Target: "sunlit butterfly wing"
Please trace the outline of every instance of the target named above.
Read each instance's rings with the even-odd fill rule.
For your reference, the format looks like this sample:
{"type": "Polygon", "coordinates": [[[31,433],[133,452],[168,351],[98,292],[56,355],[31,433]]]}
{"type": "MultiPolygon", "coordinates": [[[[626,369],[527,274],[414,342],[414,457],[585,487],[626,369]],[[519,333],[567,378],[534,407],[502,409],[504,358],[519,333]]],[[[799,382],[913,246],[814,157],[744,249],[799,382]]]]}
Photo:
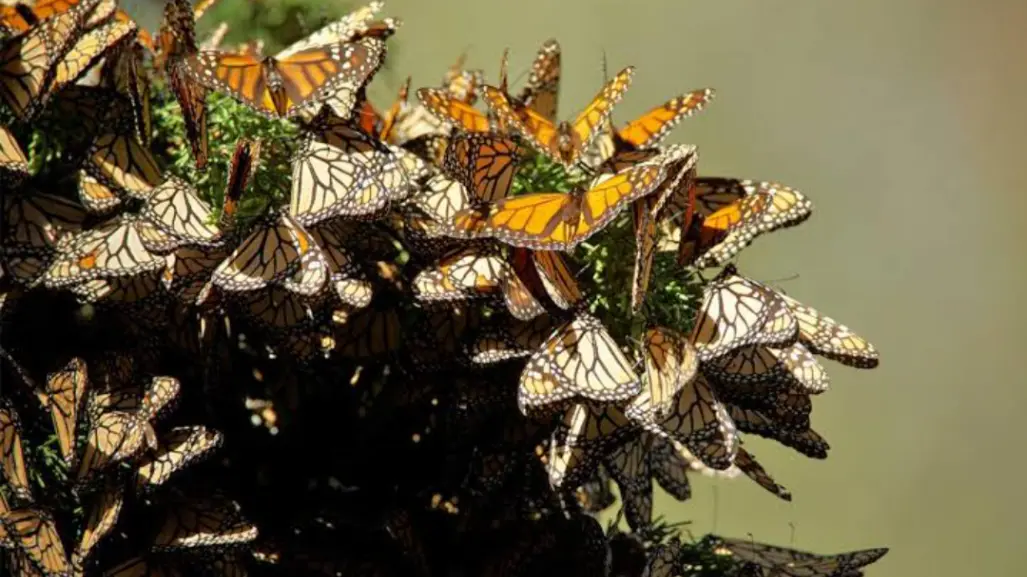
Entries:
{"type": "Polygon", "coordinates": [[[651,409],[655,415],[665,416],[672,410],[677,393],[687,385],[695,376],[699,367],[698,355],[693,345],[681,334],[671,329],[663,327],[655,327],[646,331],[643,341],[643,355],[646,379],[650,397],[651,409]]]}
{"type": "Polygon", "coordinates": [[[111,51],[124,44],[136,30],[136,23],[129,21],[111,21],[82,35],[57,64],[54,69],[53,78],[43,97],[43,102],[47,101],[52,95],[78,80],[111,51]]]}
{"type": "Polygon", "coordinates": [[[204,458],[221,446],[224,436],[220,433],[202,426],[175,427],[159,440],[159,447],[157,451],[146,455],[140,460],[135,472],[136,488],[149,490],[163,484],[176,472],[204,458]]]}
{"type": "Polygon", "coordinates": [[[577,396],[598,401],[622,401],[637,395],[641,390],[641,384],[630,363],[598,319],[581,311],[574,319],[557,328],[538,351],[533,354],[521,374],[518,392],[518,404],[522,412],[548,405],[556,405],[577,396]]]}
{"type": "Polygon", "coordinates": [[[14,189],[29,175],[27,158],[13,135],[6,127],[0,126],[0,186],[11,187],[6,190],[14,189]]]}
{"type": "Polygon", "coordinates": [[[305,49],[279,59],[271,57],[261,61],[248,54],[235,54],[216,51],[201,51],[187,59],[188,70],[194,80],[208,87],[228,94],[269,118],[289,117],[298,113],[307,105],[331,97],[337,113],[347,118],[356,102],[357,92],[378,69],[384,56],[385,44],[381,39],[371,37],[350,43],[345,42],[305,49]]]}
{"type": "MultiPolygon", "coordinates": [[[[30,562],[35,572],[48,576],[69,575],[71,568],[52,515],[43,509],[27,507],[12,510],[0,516],[0,520],[9,538],[30,562]]],[[[25,571],[22,575],[33,574],[25,571]]]]}
{"type": "Polygon", "coordinates": [[[44,282],[48,287],[57,288],[95,279],[125,277],[161,270],[165,261],[149,251],[144,242],[145,229],[136,226],[136,221],[126,218],[112,220],[97,227],[77,234],[51,264],[44,276],[44,282]]]}
{"type": "Polygon", "coordinates": [[[685,446],[705,464],[715,469],[724,469],[730,466],[738,445],[738,438],[733,424],[724,405],[719,401],[708,381],[700,371],[673,399],[674,405],[666,417],[659,416],[653,410],[649,391],[644,389],[625,409],[625,414],[654,435],[679,442],[685,446]]]}
{"type": "Polygon", "coordinates": [[[529,248],[549,250],[570,250],[602,229],[615,218],[627,204],[655,190],[667,175],[661,166],[648,165],[630,169],[614,175],[603,175],[594,181],[589,189],[580,193],[533,193],[501,199],[493,205],[485,221],[479,227],[466,221],[479,218],[465,211],[457,214],[455,224],[458,228],[477,229],[508,244],[529,248]]]}
{"type": "Polygon", "coordinates": [[[252,542],[258,535],[257,527],[244,519],[240,514],[238,504],[223,497],[214,496],[169,499],[165,520],[152,546],[153,552],[178,551],[199,548],[216,547],[220,548],[252,542]]]}
{"type": "Polygon", "coordinates": [[[799,324],[800,339],[812,353],[818,354],[847,365],[863,368],[872,368],[877,366],[879,357],[877,350],[871,343],[853,332],[847,327],[820,312],[785,295],[778,294],[785,301],[799,324]]]}
{"type": "Polygon", "coordinates": [[[122,121],[116,123],[112,131],[102,134],[95,139],[88,153],[88,159],[84,168],[93,177],[116,192],[140,199],[145,199],[162,179],[160,170],[155,159],[148,149],[138,142],[131,126],[122,121]]]}
{"type": "Polygon", "coordinates": [[[79,357],[74,358],[58,372],[48,375],[47,380],[47,395],[49,407],[62,458],[69,467],[73,465],[75,456],[76,428],[80,408],[85,397],[87,384],[87,370],[85,362],[79,357]]]}
{"type": "Polygon", "coordinates": [[[86,524],[72,558],[73,563],[81,568],[93,550],[105,536],[109,534],[115,527],[124,503],[124,487],[116,479],[112,478],[107,481],[102,489],[94,495],[87,510],[86,524]]]}
{"type": "Polygon", "coordinates": [[[48,87],[55,73],[54,67],[78,37],[81,25],[86,15],[100,0],[90,0],[43,22],[12,38],[6,39],[0,47],[0,97],[20,120],[28,120],[39,111],[47,94],[48,87]]]}
{"type": "Polygon", "coordinates": [[[311,34],[301,39],[279,52],[277,57],[282,58],[296,53],[303,50],[327,44],[351,41],[366,33],[372,25],[372,19],[384,6],[384,2],[374,1],[365,6],[359,8],[328,24],[311,34]]]}
{"type": "Polygon", "coordinates": [[[760,337],[760,330],[768,321],[774,305],[779,299],[775,299],[774,295],[754,282],[738,275],[735,267],[726,267],[718,277],[706,287],[696,324],[690,339],[698,352],[700,360],[707,361],[725,355],[733,350],[755,343],[760,337]]]}
{"type": "Polygon", "coordinates": [[[759,383],[771,387],[792,387],[813,394],[822,392],[829,387],[829,375],[806,346],[801,343],[795,343],[783,348],[755,345],[744,347],[708,364],[704,369],[712,378],[725,383],[759,383]]]}
{"type": "Polygon", "coordinates": [[[705,107],[715,94],[713,89],[706,88],[693,91],[670,100],[665,103],[650,110],[641,116],[616,131],[617,137],[634,148],[647,148],[657,145],[667,133],[682,120],[691,116],[705,107]]]}
{"type": "Polygon", "coordinates": [[[561,49],[556,39],[550,39],[543,44],[539,51],[533,64],[528,81],[518,98],[521,104],[527,107],[541,117],[553,122],[556,118],[559,86],[561,71],[561,49]]]}
{"type": "Polygon", "coordinates": [[[26,469],[21,436],[21,423],[12,403],[3,398],[0,402],[0,470],[7,485],[15,495],[24,500],[32,500],[32,493],[26,469]]]}
{"type": "Polygon", "coordinates": [[[417,97],[423,107],[446,126],[464,132],[476,132],[480,133],[489,132],[492,127],[487,116],[470,105],[456,98],[444,89],[438,88],[422,88],[417,91],[417,97]]]}
{"type": "Polygon", "coordinates": [[[216,269],[211,278],[213,284],[224,290],[235,292],[244,292],[262,289],[273,283],[279,283],[299,270],[303,259],[312,252],[320,250],[309,233],[297,222],[286,213],[280,212],[277,217],[260,224],[216,269]]]}
{"type": "Polygon", "coordinates": [[[87,433],[85,446],[78,464],[76,478],[78,482],[83,483],[90,481],[99,473],[115,463],[136,455],[143,448],[145,441],[145,434],[142,428],[150,426],[140,421],[136,414],[122,411],[111,411],[102,414],[87,433]]]}
{"type": "Polygon", "coordinates": [[[199,197],[194,188],[187,182],[175,176],[171,176],[155,187],[143,207],[140,215],[168,235],[175,237],[190,245],[209,247],[221,240],[221,231],[211,223],[213,219],[212,211],[209,205],[199,197]]]}

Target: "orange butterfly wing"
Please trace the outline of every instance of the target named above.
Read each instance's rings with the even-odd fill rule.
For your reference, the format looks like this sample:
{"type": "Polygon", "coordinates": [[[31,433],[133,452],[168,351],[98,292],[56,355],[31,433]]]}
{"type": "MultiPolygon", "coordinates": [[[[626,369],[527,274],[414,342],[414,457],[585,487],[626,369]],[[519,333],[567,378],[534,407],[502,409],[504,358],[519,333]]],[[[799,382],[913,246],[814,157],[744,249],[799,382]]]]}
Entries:
{"type": "Polygon", "coordinates": [[[419,100],[431,113],[444,122],[466,132],[488,132],[490,128],[490,123],[485,115],[471,106],[454,98],[443,89],[435,88],[421,88],[417,93],[419,100]]]}
{"type": "Polygon", "coordinates": [[[616,75],[613,79],[609,81],[586,108],[577,116],[572,125],[574,147],[572,161],[576,161],[598,135],[612,112],[614,106],[619,103],[632,81],[634,69],[629,66],[616,75]]]}
{"type": "Polygon", "coordinates": [[[673,99],[650,110],[637,119],[618,130],[618,138],[636,148],[646,148],[656,143],[671,129],[684,119],[703,109],[708,101],[712,99],[715,92],[711,89],[701,89],[673,99]]]}

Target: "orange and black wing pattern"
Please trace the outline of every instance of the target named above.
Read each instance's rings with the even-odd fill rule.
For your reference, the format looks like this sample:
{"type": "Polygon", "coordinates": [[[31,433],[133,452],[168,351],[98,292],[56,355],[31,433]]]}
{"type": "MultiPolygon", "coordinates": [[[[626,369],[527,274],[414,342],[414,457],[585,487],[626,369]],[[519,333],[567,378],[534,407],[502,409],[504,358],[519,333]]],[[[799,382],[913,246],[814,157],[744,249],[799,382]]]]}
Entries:
{"type": "Polygon", "coordinates": [[[475,229],[477,233],[498,239],[510,245],[543,250],[570,250],[599,231],[612,221],[627,204],[652,192],[667,177],[664,168],[658,165],[644,165],[613,175],[603,175],[589,190],[572,193],[543,192],[504,198],[492,205],[489,213],[481,222],[468,222],[480,218],[477,212],[463,211],[457,214],[455,224],[461,230],[475,229]]]}
{"type": "Polygon", "coordinates": [[[615,106],[622,98],[632,80],[634,67],[626,67],[605,85],[589,104],[572,122],[556,124],[529,108],[516,108],[505,93],[499,89],[489,86],[484,87],[485,100],[502,125],[507,126],[522,136],[539,151],[569,168],[578,162],[600,134],[615,106]]]}
{"type": "Polygon", "coordinates": [[[332,97],[337,98],[340,90],[350,89],[352,105],[356,105],[356,93],[377,70],[381,64],[385,49],[384,42],[378,38],[368,37],[352,43],[339,43],[302,50],[281,59],[269,58],[258,60],[252,54],[215,51],[201,51],[186,60],[191,76],[205,86],[228,94],[269,118],[282,118],[296,115],[308,104],[332,97]]]}

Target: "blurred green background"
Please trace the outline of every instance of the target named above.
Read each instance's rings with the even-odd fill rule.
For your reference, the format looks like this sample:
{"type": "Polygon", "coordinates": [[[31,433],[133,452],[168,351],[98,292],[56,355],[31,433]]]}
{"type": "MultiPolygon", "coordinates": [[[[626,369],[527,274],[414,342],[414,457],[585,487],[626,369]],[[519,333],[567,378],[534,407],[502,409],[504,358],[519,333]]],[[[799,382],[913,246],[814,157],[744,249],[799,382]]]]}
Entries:
{"type": "MultiPolygon", "coordinates": [[[[510,47],[513,76],[525,72],[538,46],[549,37],[559,38],[565,55],[560,114],[566,117],[582,106],[602,82],[601,58],[605,51],[611,73],[631,63],[637,67],[634,85],[615,116],[619,123],[683,91],[711,85],[719,94],[707,110],[679,127],[670,139],[699,145],[702,173],[778,180],[800,189],[815,201],[815,215],[803,226],[761,239],[740,258],[741,270],[757,279],[774,280],[789,293],[844,322],[877,344],[883,359],[877,371],[860,372],[834,364],[832,390],[816,399],[813,423],[834,446],[829,460],[814,462],[755,438],[748,446],[795,496],[793,504],[778,501],[751,482],[698,480],[690,502],[658,501],[659,510],[674,520],[691,520],[695,535],[711,531],[824,552],[885,545],[893,552],[868,571],[873,577],[1021,576],[1027,563],[1027,502],[1020,451],[1027,439],[1019,416],[1027,406],[1027,387],[1019,357],[1025,352],[1027,257],[1027,163],[1023,162],[1027,87],[1027,4],[1021,0],[791,1],[687,0],[388,0],[384,13],[406,21],[393,41],[389,73],[377,78],[370,93],[380,107],[391,100],[402,78],[412,73],[415,87],[438,83],[445,68],[466,48],[471,66],[483,68],[493,79],[503,48],[510,47]]],[[[129,10],[155,27],[160,0],[127,0],[129,10]]],[[[239,14],[249,0],[225,0],[204,23],[239,14]]],[[[243,19],[232,31],[244,38],[255,25],[243,19]]],[[[338,12],[360,4],[339,3],[319,6],[338,12]]],[[[256,9],[261,19],[282,13],[262,7],[256,9]]]]}

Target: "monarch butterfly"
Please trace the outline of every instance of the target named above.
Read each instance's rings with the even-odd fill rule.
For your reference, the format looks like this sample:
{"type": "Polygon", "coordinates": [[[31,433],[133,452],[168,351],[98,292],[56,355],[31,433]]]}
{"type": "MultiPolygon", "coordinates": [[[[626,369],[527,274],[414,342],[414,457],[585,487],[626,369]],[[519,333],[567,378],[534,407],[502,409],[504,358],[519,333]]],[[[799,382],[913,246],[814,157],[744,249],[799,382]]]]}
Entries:
{"type": "Polygon", "coordinates": [[[148,149],[140,144],[135,137],[133,128],[125,120],[117,120],[111,131],[102,134],[95,139],[89,150],[85,170],[98,181],[116,192],[133,198],[145,200],[156,186],[162,181],[161,172],[156,161],[148,149]]]}
{"type": "Polygon", "coordinates": [[[545,42],[539,50],[531,69],[530,75],[526,85],[516,100],[520,105],[532,111],[537,115],[551,122],[555,120],[557,111],[559,83],[561,72],[561,50],[558,43],[554,38],[545,42]]]}
{"type": "Polygon", "coordinates": [[[570,123],[564,122],[556,125],[530,108],[514,109],[507,96],[495,87],[484,86],[484,97],[501,124],[520,134],[539,151],[569,169],[577,163],[599,135],[601,127],[606,123],[615,105],[620,101],[631,82],[634,67],[627,67],[606,84],[587,107],[570,123]]]}
{"type": "Polygon", "coordinates": [[[748,566],[753,566],[761,575],[777,577],[844,577],[862,575],[860,569],[877,561],[889,551],[887,548],[870,549],[832,555],[822,555],[755,542],[750,540],[715,537],[715,553],[731,556],[748,566]]]}
{"type": "Polygon", "coordinates": [[[159,447],[155,452],[145,455],[140,461],[135,470],[136,488],[143,490],[150,490],[165,483],[174,473],[205,457],[222,445],[223,435],[217,431],[201,426],[186,426],[171,429],[163,438],[159,439],[159,447]]]}
{"type": "Polygon", "coordinates": [[[545,294],[559,309],[570,310],[578,306],[583,300],[583,294],[577,282],[577,275],[558,252],[543,250],[530,251],[515,247],[512,251],[515,270],[534,295],[545,294]],[[530,257],[524,255],[530,252],[530,257]]]}
{"type": "Polygon", "coordinates": [[[21,438],[21,423],[18,415],[12,403],[6,399],[0,399],[0,452],[0,469],[7,484],[18,498],[27,501],[32,501],[32,493],[25,464],[21,438]]]}
{"type": "MultiPolygon", "coordinates": [[[[107,279],[95,279],[68,287],[69,291],[79,297],[80,302],[96,303],[100,301],[115,302],[121,305],[141,305],[153,302],[163,304],[164,293],[159,290],[161,286],[160,275],[156,272],[148,272],[136,276],[107,279]]],[[[133,312],[138,320],[143,320],[144,316],[139,314],[140,310],[136,308],[133,312]]]]}
{"type": "Polygon", "coordinates": [[[728,468],[732,463],[738,447],[738,439],[736,428],[724,407],[701,371],[673,397],[674,406],[666,417],[661,417],[654,412],[649,391],[645,389],[626,407],[625,414],[652,434],[679,442],[708,466],[720,470],[728,468]]]}
{"type": "Polygon", "coordinates": [[[112,86],[116,93],[123,95],[128,99],[132,106],[135,134],[141,143],[148,146],[150,144],[152,131],[149,90],[149,80],[143,68],[143,59],[142,46],[138,43],[123,43],[113,50],[112,56],[108,58],[104,68],[103,73],[108,85],[112,86]]]}
{"type": "Polygon", "coordinates": [[[483,82],[484,73],[480,70],[468,70],[464,68],[467,53],[462,53],[453,64],[447,70],[443,77],[441,85],[450,95],[459,101],[473,106],[477,98],[476,90],[483,82]]]}
{"type": "Polygon", "coordinates": [[[349,116],[356,101],[356,93],[380,67],[385,51],[383,39],[367,37],[351,43],[344,42],[301,50],[287,56],[269,57],[259,60],[248,54],[235,54],[216,51],[201,51],[186,58],[187,70],[195,81],[211,89],[225,92],[268,118],[283,118],[296,115],[309,104],[331,98],[335,112],[344,118],[349,116]]]}
{"type": "Polygon", "coordinates": [[[500,318],[489,327],[481,331],[468,352],[472,363],[486,365],[527,356],[540,349],[543,344],[554,331],[554,319],[546,315],[538,315],[533,320],[523,321],[512,319],[500,318]]]}
{"type": "Polygon", "coordinates": [[[801,390],[811,394],[819,394],[829,387],[829,377],[825,369],[802,343],[798,342],[782,348],[758,345],[751,345],[737,350],[730,354],[708,364],[704,369],[710,376],[719,382],[730,383],[759,383],[771,388],[789,388],[801,390]]]}
{"type": "Polygon", "coordinates": [[[78,233],[69,241],[68,246],[62,248],[43,276],[44,283],[51,288],[59,288],[96,279],[128,277],[161,270],[164,266],[164,260],[150,251],[166,246],[167,238],[138,219],[123,217],[111,220],[92,229],[78,233]]]}
{"type": "MultiPolygon", "coordinates": [[[[87,482],[110,465],[138,456],[144,445],[155,450],[157,446],[157,438],[151,422],[177,398],[180,388],[178,381],[169,377],[155,377],[140,401],[133,396],[120,395],[111,399],[127,405],[124,409],[111,410],[99,414],[87,435],[86,447],[79,462],[76,478],[79,483],[87,482]]],[[[93,412],[98,412],[99,406],[94,404],[93,412]]]]}
{"type": "Polygon", "coordinates": [[[326,266],[324,254],[308,231],[284,211],[280,211],[274,216],[265,219],[215,270],[211,277],[212,283],[223,290],[234,292],[243,292],[261,290],[271,284],[278,284],[305,295],[316,293],[326,280],[326,266]]]}
{"type": "Polygon", "coordinates": [[[695,377],[699,367],[698,354],[694,346],[682,335],[671,329],[663,327],[655,327],[647,330],[643,339],[643,356],[646,381],[648,388],[652,414],[662,417],[666,417],[675,405],[674,397],[695,377]]]}
{"type": "Polygon", "coordinates": [[[397,97],[384,116],[379,116],[365,96],[362,101],[357,113],[360,123],[361,129],[368,134],[377,134],[379,139],[383,142],[392,143],[396,141],[395,127],[396,123],[407,104],[411,79],[409,75],[405,82],[400,86],[397,97]]]}
{"type": "Polygon", "coordinates": [[[370,304],[373,294],[373,287],[360,270],[352,253],[343,246],[347,233],[338,223],[329,222],[312,229],[311,234],[324,253],[329,273],[329,280],[339,300],[346,305],[356,308],[362,308],[370,304]]]}
{"type": "Polygon", "coordinates": [[[342,216],[376,218],[393,200],[401,199],[409,192],[410,184],[396,156],[373,138],[347,122],[327,114],[327,108],[323,112],[299,147],[293,160],[292,187],[289,210],[290,214],[303,224],[314,224],[333,217],[342,216]]]}
{"type": "Polygon", "coordinates": [[[442,257],[436,264],[421,271],[413,281],[413,287],[419,299],[426,302],[452,301],[501,295],[513,317],[528,321],[544,311],[534,298],[528,288],[511,267],[506,256],[494,248],[474,247],[459,248],[442,257]]]}
{"type": "MultiPolygon", "coordinates": [[[[494,127],[487,116],[463,100],[453,95],[443,88],[422,88],[417,91],[418,99],[424,109],[434,117],[436,123],[427,123],[427,126],[435,131],[432,125],[439,122],[448,129],[454,129],[465,132],[482,133],[490,132],[494,127]]],[[[411,138],[420,135],[418,134],[411,134],[411,138]]]]}
{"type": "Polygon", "coordinates": [[[658,225],[659,221],[666,218],[662,213],[666,203],[679,187],[682,180],[686,181],[692,178],[698,155],[694,146],[673,145],[667,147],[656,156],[645,161],[659,164],[665,167],[669,176],[654,193],[637,200],[632,205],[632,220],[634,225],[636,246],[631,298],[632,310],[637,313],[641,310],[647,294],[660,232],[658,225]]]}
{"type": "Polygon", "coordinates": [[[692,91],[674,98],[650,110],[618,130],[608,123],[589,151],[586,164],[595,167],[615,167],[632,156],[631,152],[652,149],[682,120],[689,117],[702,110],[715,94],[714,90],[707,88],[692,91]]]}
{"type": "Polygon", "coordinates": [[[170,502],[170,506],[167,510],[165,520],[151,548],[155,552],[165,552],[186,550],[199,548],[224,547],[252,542],[257,538],[258,528],[244,519],[239,511],[239,504],[220,495],[187,498],[181,494],[177,494],[170,502]]]}
{"type": "Polygon", "coordinates": [[[740,470],[748,477],[769,492],[782,499],[789,502],[793,499],[791,493],[784,487],[778,484],[774,479],[760,464],[753,455],[743,448],[739,448],[738,453],[735,459],[735,466],[740,470]]]}
{"type": "Polygon", "coordinates": [[[796,388],[786,386],[770,387],[760,383],[727,383],[714,381],[720,399],[724,402],[748,409],[758,410],[781,426],[794,430],[802,430],[809,428],[812,405],[809,393],[796,388]]]}
{"type": "Polygon", "coordinates": [[[677,501],[684,501],[690,498],[692,491],[685,471],[692,470],[692,462],[669,441],[644,431],[634,435],[631,439],[614,449],[603,461],[608,471],[619,487],[626,520],[634,530],[639,531],[650,526],[652,518],[652,478],[677,501]]]}
{"type": "Polygon", "coordinates": [[[50,253],[80,229],[87,215],[80,205],[60,197],[33,191],[27,191],[16,194],[6,194],[3,199],[4,236],[2,238],[7,254],[29,253],[38,255],[50,253]]]}
{"type": "Polygon", "coordinates": [[[116,480],[111,478],[105,484],[102,490],[96,493],[92,500],[91,505],[87,508],[88,514],[81,538],[72,556],[72,564],[81,568],[92,551],[107,534],[115,527],[124,503],[124,487],[116,480]]]}
{"type": "Polygon", "coordinates": [[[494,237],[507,244],[535,249],[568,251],[601,230],[616,217],[627,204],[654,191],[666,177],[665,169],[658,165],[647,165],[628,169],[615,175],[602,174],[591,184],[591,188],[582,192],[563,193],[553,192],[532,193],[501,199],[492,205],[487,216],[483,218],[476,212],[468,210],[460,211],[454,219],[454,228],[467,233],[494,237]]]}
{"type": "Polygon", "coordinates": [[[88,381],[86,364],[80,357],[72,358],[61,370],[47,376],[46,402],[50,411],[62,458],[69,467],[73,466],[75,456],[76,426],[81,405],[85,397],[88,381]]]}
{"type": "Polygon", "coordinates": [[[879,357],[876,348],[868,341],[853,332],[847,327],[786,295],[777,293],[780,298],[784,300],[791,312],[797,320],[800,340],[812,352],[847,365],[859,368],[873,368],[878,365],[879,357]]]}
{"type": "Polygon", "coordinates": [[[140,215],[166,234],[181,240],[186,244],[201,247],[210,247],[222,240],[222,232],[215,226],[209,223],[213,220],[212,211],[209,205],[197,196],[195,189],[187,182],[175,176],[171,176],[155,187],[143,206],[140,215]]]}
{"type": "Polygon", "coordinates": [[[401,21],[391,18],[387,18],[382,21],[372,21],[373,17],[384,8],[384,2],[375,1],[344,16],[282,50],[277,57],[282,58],[312,48],[329,44],[344,42],[351,42],[367,36],[385,38],[391,36],[401,26],[401,21]]]}
{"type": "Polygon", "coordinates": [[[738,275],[734,266],[727,266],[705,289],[702,303],[690,340],[698,351],[700,360],[709,361],[756,342],[761,339],[761,331],[780,309],[781,299],[755,282],[738,275]]]}
{"type": "Polygon", "coordinates": [[[80,170],[78,176],[78,197],[83,207],[91,214],[102,215],[109,213],[123,204],[121,198],[108,187],[103,184],[84,170],[80,170]]]}
{"type": "Polygon", "coordinates": [[[679,248],[679,262],[684,265],[691,264],[699,268],[723,264],[751,243],[753,239],[762,234],[801,223],[810,216],[812,203],[798,191],[777,183],[722,178],[700,177],[693,181],[695,189],[671,198],[671,206],[679,213],[685,212],[688,207],[680,207],[688,195],[695,195],[694,210],[700,218],[692,220],[688,228],[682,227],[679,248]]]}
{"type": "Polygon", "coordinates": [[[508,196],[520,158],[516,143],[510,139],[491,134],[471,133],[454,135],[449,141],[444,158],[444,168],[450,176],[465,186],[478,201],[491,203],[508,196]]]}
{"type": "Polygon", "coordinates": [[[119,47],[136,32],[135,22],[111,21],[82,34],[64,56],[56,64],[52,73],[53,77],[44,94],[41,103],[45,103],[51,96],[82,77],[112,50],[116,53],[119,47]]]}
{"type": "Polygon", "coordinates": [[[760,410],[747,408],[731,403],[724,403],[728,413],[739,431],[755,434],[778,442],[799,452],[808,457],[816,459],[825,459],[831,446],[823,437],[810,428],[798,429],[784,425],[760,410]]]}
{"type": "Polygon", "coordinates": [[[22,568],[22,576],[38,572],[44,575],[69,575],[71,568],[52,515],[46,510],[35,507],[25,507],[8,511],[0,514],[0,522],[6,531],[8,537],[28,562],[26,565],[32,568],[22,568]]]}
{"type": "Polygon", "coordinates": [[[29,120],[38,112],[49,95],[48,90],[56,71],[54,67],[70,48],[80,34],[83,22],[93,9],[101,4],[101,0],[87,0],[4,41],[0,48],[0,97],[20,120],[29,120]]]}
{"type": "Polygon", "coordinates": [[[586,402],[574,404],[565,410],[550,439],[548,453],[544,462],[552,488],[580,486],[592,473],[611,448],[620,444],[637,430],[618,407],[612,404],[600,404],[586,402]]]}
{"type": "Polygon", "coordinates": [[[27,158],[16,140],[6,127],[0,125],[0,184],[8,190],[13,190],[29,175],[27,158]]]}
{"type": "Polygon", "coordinates": [[[641,385],[628,360],[598,319],[585,312],[579,312],[573,319],[559,326],[549,337],[540,349],[531,356],[521,374],[518,392],[518,406],[525,415],[532,409],[547,405],[554,405],[578,397],[607,402],[628,400],[641,392],[641,385]]]}

